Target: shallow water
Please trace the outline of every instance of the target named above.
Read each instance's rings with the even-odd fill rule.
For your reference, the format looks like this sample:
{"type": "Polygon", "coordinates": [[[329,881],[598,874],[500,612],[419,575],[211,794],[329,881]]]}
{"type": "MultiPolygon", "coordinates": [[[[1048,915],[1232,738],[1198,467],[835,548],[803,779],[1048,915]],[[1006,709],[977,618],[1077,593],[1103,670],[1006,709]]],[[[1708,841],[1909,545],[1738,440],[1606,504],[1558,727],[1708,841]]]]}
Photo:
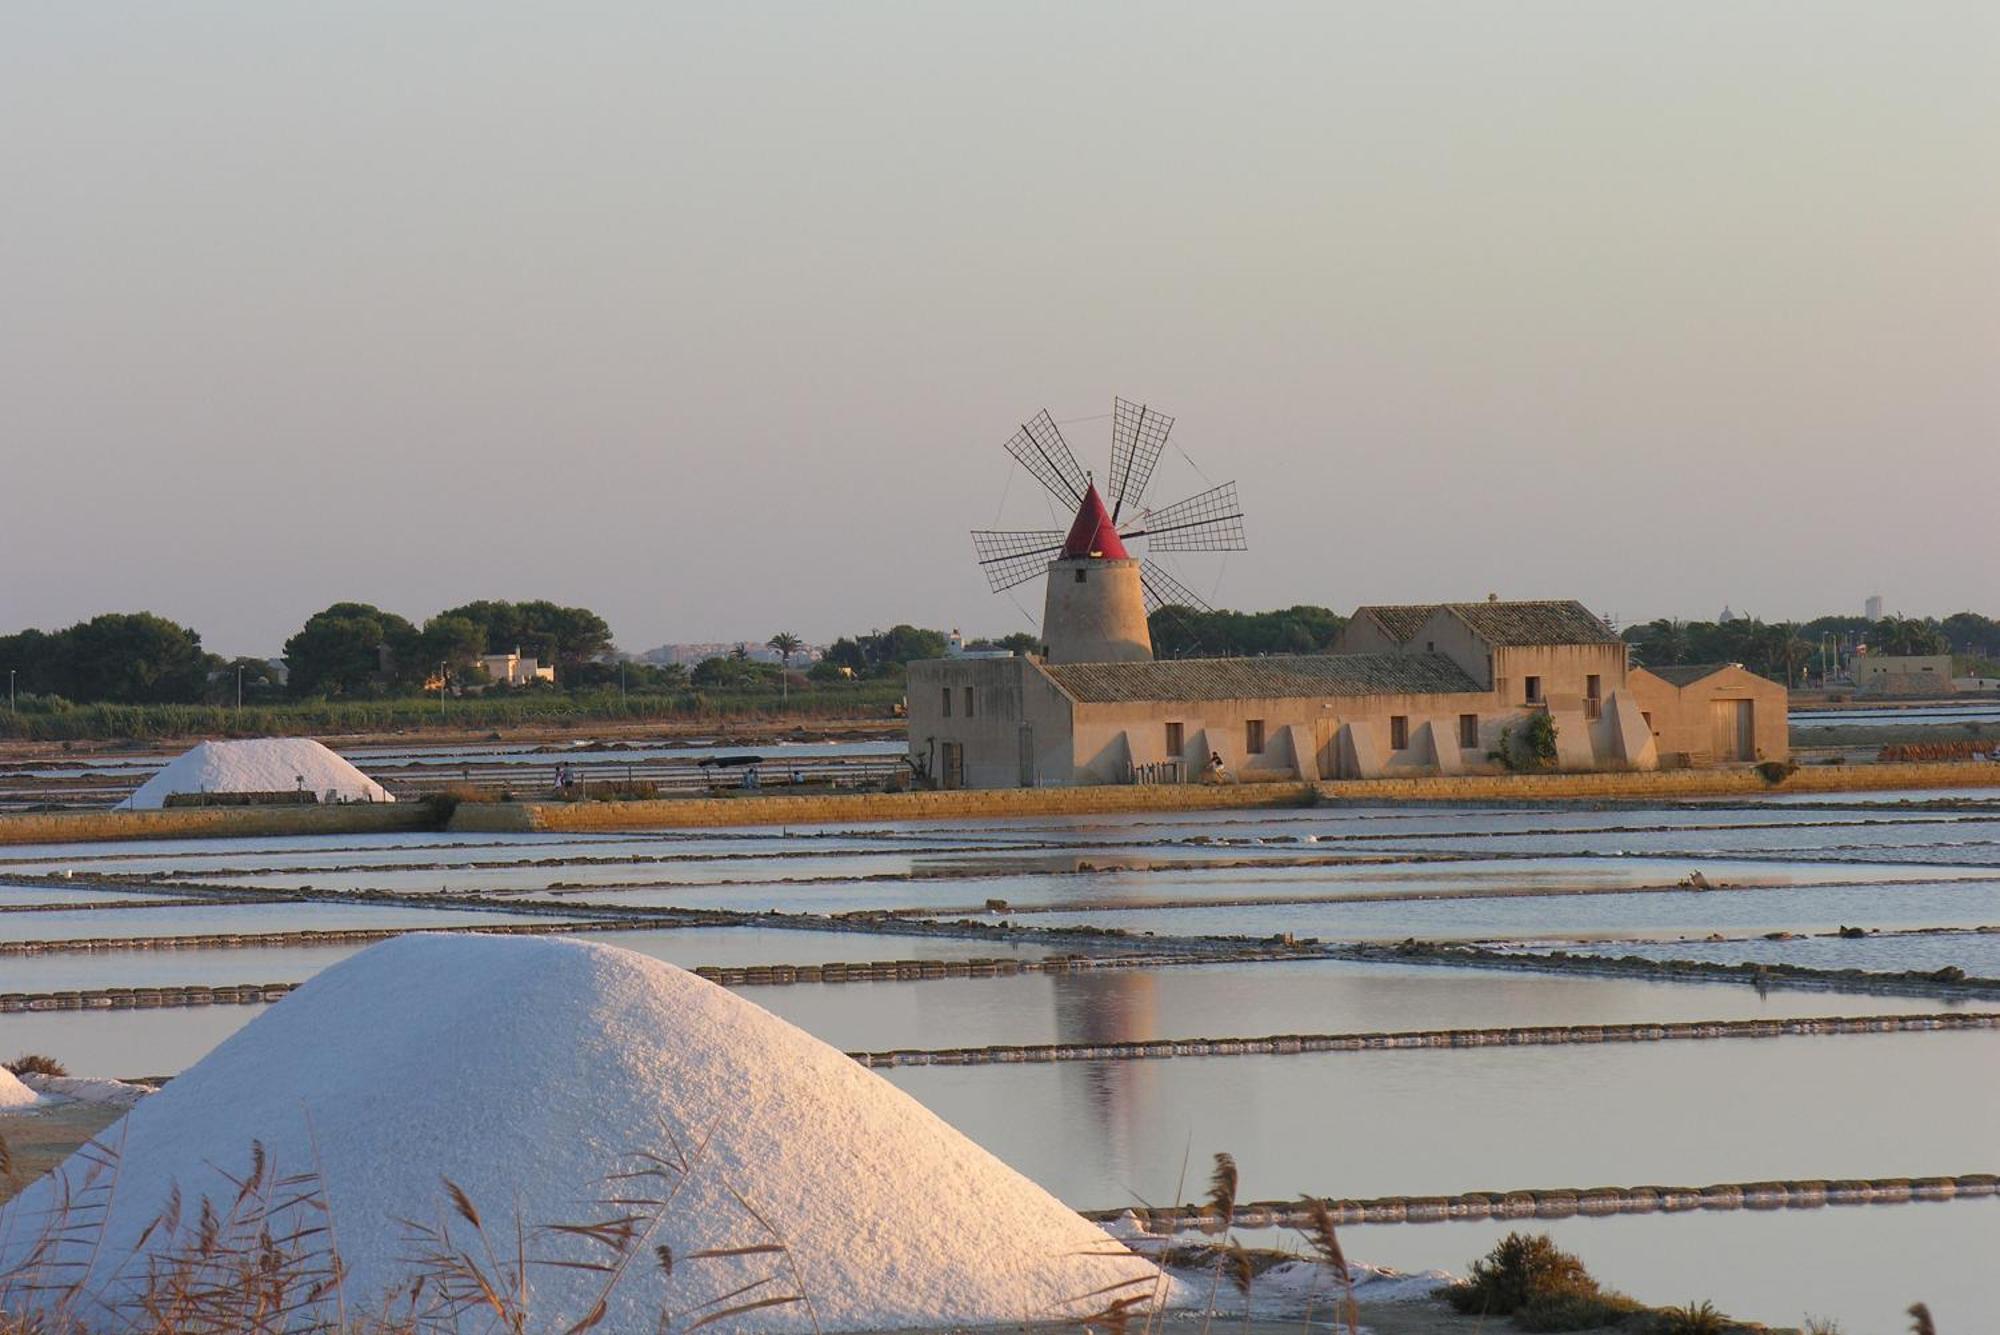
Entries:
{"type": "Polygon", "coordinates": [[[1961,881],[1766,888],[1689,893],[1613,893],[1539,897],[1201,907],[1039,914],[1028,920],[1041,927],[1096,925],[1161,935],[1235,935],[1261,938],[1283,933],[1332,941],[1392,941],[1406,939],[1568,939],[1670,935],[1699,938],[1715,932],[1829,931],[1843,924],[1873,927],[1974,926],[2000,921],[2000,881],[1961,881]]]}
{"type": "Polygon", "coordinates": [[[1520,1229],[1551,1234],[1560,1246],[1577,1253],[1600,1282],[1658,1306],[1708,1300],[1729,1314],[1774,1325],[1799,1326],[1808,1315],[1837,1319],[1849,1335],[1888,1335],[1910,1329],[1906,1309],[1914,1300],[1928,1303],[1941,1332],[1991,1330],[1993,1246],[2000,1233],[2000,1200],[1982,1199],[1896,1206],[1832,1207],[1811,1211],[1700,1213],[1500,1223],[1450,1223],[1342,1228],[1342,1243],[1351,1258],[1413,1271],[1442,1266],[1459,1274],[1509,1232],[1520,1229]]]}
{"type": "Polygon", "coordinates": [[[1184,1154],[1203,1167],[1218,1150],[1238,1157],[1244,1199],[1449,1193],[1555,1187],[1947,1174],[1990,1171],[2000,1117],[2000,1031],[1965,1031],[1575,1047],[1433,1050],[1006,1066],[893,1068],[885,1076],[1068,1203],[1096,1207],[1173,1199],[1184,1154]]]}
{"type": "MultiPolygon", "coordinates": [[[[502,890],[540,897],[554,881],[591,887],[559,898],[584,916],[594,903],[834,912],[894,907],[1167,933],[1533,940],[2000,923],[2000,817],[1907,808],[1892,793],[1738,803],[1462,808],[1338,806],[1302,810],[587,835],[298,837],[0,849],[0,875],[69,869],[299,884],[502,890]],[[1761,888],[1724,893],[1497,894],[1670,886],[1698,866],[1712,880],[1761,888]],[[1224,907],[1231,898],[1385,894],[1452,898],[1224,907]]],[[[1988,1171],[2000,1112],[2000,1033],[1979,1032],[905,1069],[890,1078],[1066,1198],[1091,1206],[1172,1197],[1183,1159],[1228,1148],[1244,1163],[1244,1195],[1339,1194],[1988,1171]]],[[[748,989],[743,993],[844,1049],[1948,1010],[1940,1000],[1416,966],[1300,962],[748,989]]],[[[1558,1222],[1606,1279],[1655,1302],[1701,1296],[1748,1315],[1793,1322],[1806,1309],[1844,1317],[1851,1332],[1901,1330],[1900,1308],[1917,1295],[1966,1315],[1943,1330],[1979,1328],[1994,1204],[1558,1222]]],[[[264,1007],[0,1015],[0,1055],[47,1050],[80,1072],[130,1075],[178,1072],[264,1007]]],[[[221,904],[0,914],[0,939],[552,921],[449,907],[221,904]]],[[[749,927],[622,930],[586,936],[690,965],[1027,954],[1075,945],[749,927]]],[[[351,952],[317,947],[0,957],[0,990],[299,980],[351,952]]],[[[2000,935],[1612,947],[1610,951],[1926,968],[2000,955],[2000,935]]],[[[1346,1230],[1350,1254],[1409,1267],[1460,1266],[1503,1226],[1443,1225],[1346,1230]]],[[[67,886],[0,890],[0,903],[94,902],[67,886]]],[[[1991,804],[1995,789],[1955,795],[1991,804]]]]}

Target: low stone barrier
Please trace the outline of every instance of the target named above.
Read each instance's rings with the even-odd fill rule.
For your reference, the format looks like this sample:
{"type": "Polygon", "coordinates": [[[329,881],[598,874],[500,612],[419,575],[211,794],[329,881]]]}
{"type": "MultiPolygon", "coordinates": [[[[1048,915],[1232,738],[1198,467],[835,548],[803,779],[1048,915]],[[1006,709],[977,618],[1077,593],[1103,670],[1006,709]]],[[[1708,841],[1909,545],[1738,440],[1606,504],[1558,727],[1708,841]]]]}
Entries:
{"type": "Polygon", "coordinates": [[[1836,1035],[2000,1028],[2000,1012],[1941,1012],[1924,1014],[1529,1027],[1141,1040],[1121,1043],[1058,1043],[849,1053],[869,1067],[1167,1059],[1171,1058],[1510,1046],[1545,1046],[1836,1035]]]}
{"type": "Polygon", "coordinates": [[[1817,968],[1780,962],[1736,962],[1572,953],[1568,951],[1510,952],[1470,945],[1416,942],[1393,945],[1346,945],[1330,947],[1328,953],[1339,958],[1368,962],[1468,967],[1696,983],[1732,983],[1756,986],[1906,995],[1987,997],[2000,996],[2000,979],[1970,976],[1952,965],[1931,971],[1879,971],[1817,968]]]}
{"type": "Polygon", "coordinates": [[[460,803],[447,828],[452,833],[499,833],[651,828],[691,828],[856,821],[911,821],[936,819],[1311,806],[1316,798],[1313,784],[1285,782],[1235,785],[1092,786],[1088,787],[830,794],[806,796],[765,795],[593,803],[460,803]]]}
{"type": "MultiPolygon", "coordinates": [[[[1557,1219],[1573,1217],[1708,1211],[1807,1209],[1849,1205],[1876,1205],[2000,1196],[2000,1176],[1985,1172],[1952,1177],[1777,1181],[1717,1184],[1704,1187],[1652,1186],[1538,1189],[1503,1192],[1472,1192],[1451,1196],[1392,1196],[1368,1199],[1326,1199],[1337,1226],[1460,1220],[1557,1219]]],[[[1131,1214],[1151,1233],[1222,1232],[1223,1219],[1206,1204],[1168,1207],[1124,1207],[1081,1211],[1086,1218],[1105,1223],[1131,1214]]],[[[1307,1228],[1314,1223],[1310,1200],[1239,1204],[1232,1226],[1247,1229],[1274,1227],[1307,1228]]]]}
{"type": "Polygon", "coordinates": [[[1751,797],[1778,794],[1965,787],[2000,787],[2000,764],[1935,762],[1803,766],[1773,785],[1752,768],[1691,769],[1629,772],[1476,775],[1324,781],[1316,785],[1321,800],[1382,801],[1522,801],[1580,799],[1632,799],[1727,796],[1751,797]]]}
{"type": "Polygon", "coordinates": [[[156,839],[361,834],[436,829],[438,815],[424,803],[352,803],[329,806],[241,807],[184,807],[167,809],[0,813],[0,845],[156,839]]]}

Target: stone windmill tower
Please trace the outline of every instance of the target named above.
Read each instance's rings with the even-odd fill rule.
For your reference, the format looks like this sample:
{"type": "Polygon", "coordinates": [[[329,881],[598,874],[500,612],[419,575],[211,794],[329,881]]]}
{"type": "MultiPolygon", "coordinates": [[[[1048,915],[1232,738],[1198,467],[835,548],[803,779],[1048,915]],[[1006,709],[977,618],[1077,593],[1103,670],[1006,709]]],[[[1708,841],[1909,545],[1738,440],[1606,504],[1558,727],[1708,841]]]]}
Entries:
{"type": "Polygon", "coordinates": [[[1076,509],[1069,531],[973,531],[976,556],[996,594],[1047,574],[1042,636],[1052,663],[1147,661],[1153,654],[1147,614],[1166,606],[1209,610],[1204,602],[1150,558],[1152,553],[1245,550],[1243,519],[1233,481],[1163,507],[1146,508],[1143,495],[1175,421],[1141,404],[1115,399],[1108,504],[1093,480],[1081,467],[1046,409],[1006,441],[1005,448],[1062,505],[1076,509]],[[1144,543],[1146,558],[1134,558],[1127,544],[1144,543]]]}

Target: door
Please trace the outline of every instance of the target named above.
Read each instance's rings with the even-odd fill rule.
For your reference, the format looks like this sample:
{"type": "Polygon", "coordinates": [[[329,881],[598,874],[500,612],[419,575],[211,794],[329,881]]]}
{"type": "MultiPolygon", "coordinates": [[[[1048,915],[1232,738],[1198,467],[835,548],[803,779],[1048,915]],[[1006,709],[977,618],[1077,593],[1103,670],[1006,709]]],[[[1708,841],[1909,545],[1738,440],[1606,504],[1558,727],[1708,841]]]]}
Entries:
{"type": "Polygon", "coordinates": [[[1711,749],[1716,763],[1754,759],[1754,702],[1742,699],[1719,699],[1711,702],[1711,749]]]}
{"type": "Polygon", "coordinates": [[[1337,746],[1338,725],[1335,720],[1323,716],[1315,720],[1315,751],[1319,779],[1328,780],[1337,778],[1338,761],[1337,746]]]}
{"type": "Polygon", "coordinates": [[[1022,787],[1037,787],[1037,779],[1033,730],[1032,725],[1023,723],[1019,729],[1019,782],[1022,787]]]}
{"type": "Polygon", "coordinates": [[[943,742],[941,746],[941,787],[948,790],[964,788],[964,769],[963,744],[956,742],[943,742]]]}

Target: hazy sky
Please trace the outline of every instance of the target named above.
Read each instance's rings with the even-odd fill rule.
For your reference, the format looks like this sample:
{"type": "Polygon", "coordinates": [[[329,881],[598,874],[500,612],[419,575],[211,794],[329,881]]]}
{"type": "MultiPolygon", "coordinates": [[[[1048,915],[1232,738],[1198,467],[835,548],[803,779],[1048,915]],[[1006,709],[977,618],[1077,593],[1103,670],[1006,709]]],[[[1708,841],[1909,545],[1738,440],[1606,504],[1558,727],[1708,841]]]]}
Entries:
{"type": "MultiPolygon", "coordinates": [[[[218,652],[273,652],[308,613],[338,598],[372,601],[417,618],[471,597],[545,597],[597,607],[625,647],[796,631],[814,640],[902,620],[995,633],[1028,627],[1040,586],[995,598],[972,563],[968,527],[1049,522],[999,445],[1035,409],[1089,418],[1121,393],[1167,410],[1198,473],[1240,481],[1253,550],[1173,567],[1219,606],[1573,595],[1622,618],[1857,611],[1868,592],[1911,614],[2000,605],[2000,4],[1964,3],[1045,4],[551,5],[16,3],[0,5],[0,631],[146,607],[195,625],[218,652]]],[[[1071,442],[1101,471],[1109,423],[1078,422],[1071,442]]],[[[1159,490],[1201,483],[1176,452],[1159,490]]]]}

